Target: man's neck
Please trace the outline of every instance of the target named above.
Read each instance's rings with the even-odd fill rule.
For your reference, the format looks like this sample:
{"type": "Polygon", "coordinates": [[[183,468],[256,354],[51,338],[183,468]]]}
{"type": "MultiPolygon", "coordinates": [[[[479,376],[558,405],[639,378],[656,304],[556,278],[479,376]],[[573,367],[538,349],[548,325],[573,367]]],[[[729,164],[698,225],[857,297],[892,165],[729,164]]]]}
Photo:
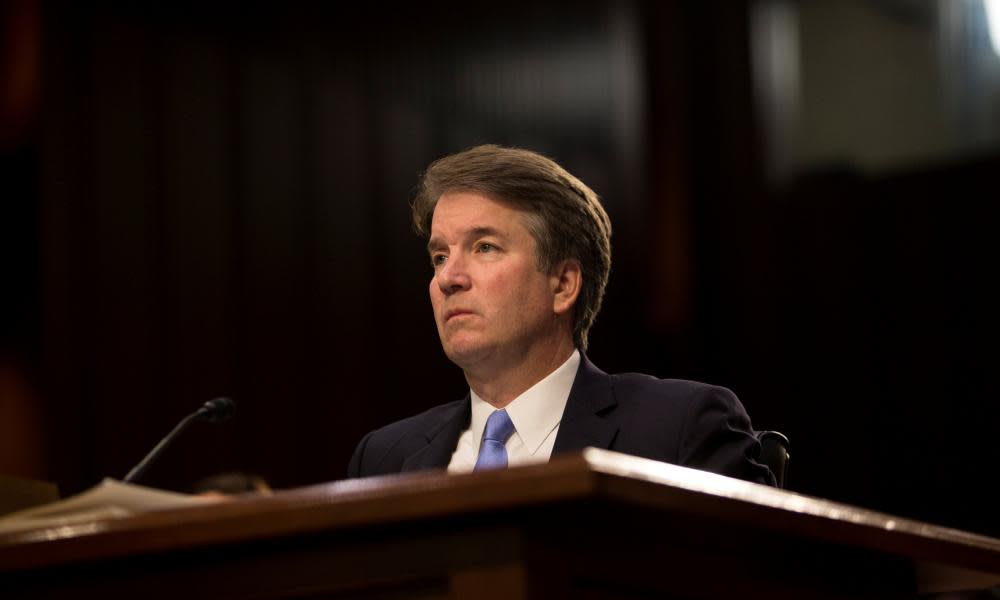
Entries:
{"type": "Polygon", "coordinates": [[[538,348],[526,353],[518,360],[499,368],[495,367],[486,369],[465,369],[465,375],[471,389],[482,399],[498,409],[503,408],[527,390],[553,372],[569,359],[575,349],[571,339],[551,347],[538,348]]]}

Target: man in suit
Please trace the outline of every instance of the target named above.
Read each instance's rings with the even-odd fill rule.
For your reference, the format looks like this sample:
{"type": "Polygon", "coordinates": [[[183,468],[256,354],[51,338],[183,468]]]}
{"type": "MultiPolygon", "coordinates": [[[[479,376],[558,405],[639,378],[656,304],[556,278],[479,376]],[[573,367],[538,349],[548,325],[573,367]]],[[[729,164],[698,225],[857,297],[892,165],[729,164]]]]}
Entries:
{"type": "Polygon", "coordinates": [[[371,432],[358,444],[349,466],[349,476],[356,477],[438,468],[455,472],[547,461],[552,455],[594,446],[773,485],[772,473],[753,459],[759,450],[747,414],[735,396],[726,389],[689,381],[663,380],[640,374],[607,375],[586,359],[587,333],[598,314],[610,270],[610,222],[595,193],[550,159],[528,150],[482,145],[436,161],[427,169],[412,208],[415,230],[427,238],[433,274],[428,291],[445,355],[463,370],[471,392],[464,398],[371,432]]]}

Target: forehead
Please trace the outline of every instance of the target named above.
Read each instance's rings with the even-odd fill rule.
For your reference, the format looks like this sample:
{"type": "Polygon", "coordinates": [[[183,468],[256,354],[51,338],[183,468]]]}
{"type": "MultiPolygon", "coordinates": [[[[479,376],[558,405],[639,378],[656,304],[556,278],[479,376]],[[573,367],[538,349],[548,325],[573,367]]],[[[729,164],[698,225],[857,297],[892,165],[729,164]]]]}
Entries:
{"type": "Polygon", "coordinates": [[[446,235],[458,235],[477,229],[489,228],[505,234],[512,235],[527,231],[524,222],[527,213],[507,202],[503,202],[476,192],[446,192],[439,198],[432,216],[431,225],[431,238],[446,235]]]}

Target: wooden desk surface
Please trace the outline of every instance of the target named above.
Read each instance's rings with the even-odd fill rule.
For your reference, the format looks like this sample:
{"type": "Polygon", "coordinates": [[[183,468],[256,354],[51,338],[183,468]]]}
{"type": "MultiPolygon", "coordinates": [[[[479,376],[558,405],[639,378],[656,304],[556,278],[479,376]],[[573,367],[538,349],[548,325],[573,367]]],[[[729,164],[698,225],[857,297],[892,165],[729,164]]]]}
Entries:
{"type": "MultiPolygon", "coordinates": [[[[560,531],[575,531],[574,518],[602,532],[637,539],[647,533],[680,541],[706,552],[718,546],[731,556],[742,556],[747,539],[752,541],[755,553],[776,552],[782,562],[814,552],[840,552],[860,557],[858,565],[881,561],[914,580],[915,589],[923,592],[986,587],[1000,583],[1000,540],[857,508],[676,466],[591,448],[579,454],[559,457],[546,464],[460,475],[431,472],[335,482],[260,496],[245,497],[183,509],[152,512],[122,519],[105,519],[73,526],[38,529],[0,536],[0,578],[143,557],[157,557],[246,546],[301,539],[359,540],[369,536],[383,537],[395,527],[406,528],[406,536],[416,535],[414,527],[433,528],[436,523],[458,523],[455,532],[470,531],[487,516],[541,530],[565,518],[560,531]]],[[[455,556],[475,555],[479,546],[468,545],[455,556]]],[[[663,546],[660,541],[648,541],[651,552],[663,546]]],[[[586,544],[588,537],[581,534],[574,544],[586,544]]]]}

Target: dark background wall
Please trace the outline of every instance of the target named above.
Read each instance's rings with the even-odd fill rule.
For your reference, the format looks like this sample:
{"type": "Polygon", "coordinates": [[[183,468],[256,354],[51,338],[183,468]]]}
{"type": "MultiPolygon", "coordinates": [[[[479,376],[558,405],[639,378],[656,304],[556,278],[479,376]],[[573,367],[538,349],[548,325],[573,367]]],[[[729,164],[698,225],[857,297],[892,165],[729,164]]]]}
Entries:
{"type": "MultiPolygon", "coordinates": [[[[804,80],[803,127],[792,168],[775,178],[773,132],[757,87],[753,27],[760,2],[511,3],[485,8],[443,2],[405,9],[328,7],[326,3],[69,3],[21,1],[3,4],[4,67],[36,77],[5,77],[3,124],[3,303],[0,307],[0,464],[6,472],[53,480],[67,493],[125,473],[180,417],[214,395],[230,395],[239,402],[238,417],[220,426],[197,426],[149,472],[148,484],[182,489],[203,476],[236,468],[260,474],[279,488],[341,478],[354,445],[367,430],[465,393],[463,376],[440,352],[425,290],[430,274],[422,242],[410,232],[407,205],[421,169],[437,157],[483,141],[531,147],[554,157],[601,194],[614,223],[614,268],[604,310],[592,334],[590,357],[608,371],[636,370],[727,385],[741,396],[757,427],[783,430],[793,441],[790,489],[1000,536],[989,487],[998,461],[995,356],[994,233],[998,224],[994,185],[1000,150],[987,139],[972,153],[938,149],[877,168],[831,158],[822,131],[823,80],[804,80]]],[[[893,2],[847,3],[906,38],[922,21],[893,2]]],[[[827,14],[802,14],[803,31],[818,37],[833,22],[827,14]]],[[[803,61],[838,65],[802,40],[803,61]]],[[[888,91],[905,107],[908,91],[888,91]]]]}

